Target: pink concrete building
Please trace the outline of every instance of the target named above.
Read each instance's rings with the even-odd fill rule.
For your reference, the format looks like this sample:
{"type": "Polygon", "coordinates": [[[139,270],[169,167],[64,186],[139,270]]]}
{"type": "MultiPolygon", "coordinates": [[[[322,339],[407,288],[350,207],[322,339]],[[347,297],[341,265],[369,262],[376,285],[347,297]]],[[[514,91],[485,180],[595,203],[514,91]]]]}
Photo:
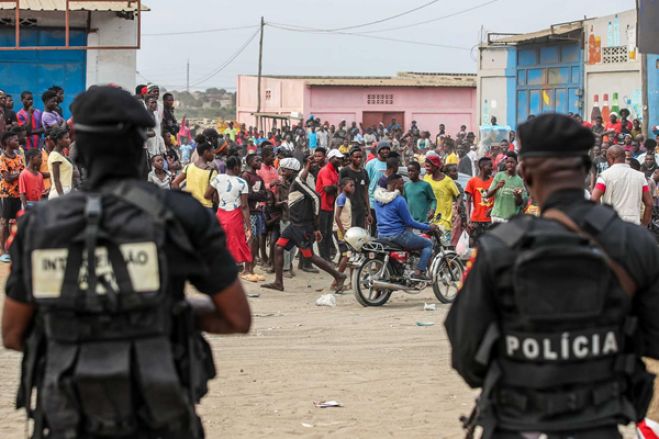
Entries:
{"type": "MultiPolygon", "coordinates": [[[[332,124],[338,124],[341,120],[361,122],[367,127],[382,122],[388,125],[393,117],[407,130],[414,119],[419,128],[436,134],[439,123],[445,124],[448,134],[455,134],[464,123],[470,131],[476,130],[476,75],[469,74],[401,73],[393,77],[308,77],[286,76],[263,76],[261,87],[261,112],[273,113],[307,119],[311,114],[332,124]]],[[[237,119],[248,126],[255,125],[254,113],[257,107],[257,76],[240,75],[237,81],[237,119]]]]}

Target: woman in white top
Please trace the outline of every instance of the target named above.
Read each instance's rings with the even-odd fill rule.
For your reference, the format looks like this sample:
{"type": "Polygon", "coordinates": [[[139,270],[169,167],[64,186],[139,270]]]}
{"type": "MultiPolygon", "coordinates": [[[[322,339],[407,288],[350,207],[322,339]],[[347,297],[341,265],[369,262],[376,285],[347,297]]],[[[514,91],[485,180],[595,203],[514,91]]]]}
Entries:
{"type": "Polygon", "coordinates": [[[255,282],[263,279],[253,271],[253,259],[248,242],[251,236],[250,214],[247,199],[249,188],[247,182],[238,176],[241,170],[241,158],[231,156],[226,161],[226,174],[217,174],[211,180],[204,196],[209,201],[216,195],[218,200],[218,208],[216,212],[216,216],[225,233],[227,247],[237,264],[245,263],[245,269],[241,278],[248,281],[255,282]]]}
{"type": "Polygon", "coordinates": [[[49,173],[52,179],[52,183],[48,198],[51,199],[56,198],[71,191],[73,182],[73,166],[71,162],[65,155],[64,151],[70,147],[70,138],[66,129],[60,128],[53,128],[49,135],[55,144],[53,149],[48,156],[47,164],[49,173]]]}

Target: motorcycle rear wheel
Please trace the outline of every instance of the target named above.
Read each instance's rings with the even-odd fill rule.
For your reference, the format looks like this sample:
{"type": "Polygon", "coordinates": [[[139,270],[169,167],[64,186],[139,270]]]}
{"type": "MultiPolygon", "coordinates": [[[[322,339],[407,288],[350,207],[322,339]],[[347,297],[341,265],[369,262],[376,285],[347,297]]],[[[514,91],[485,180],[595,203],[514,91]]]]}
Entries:
{"type": "Polygon", "coordinates": [[[393,291],[382,289],[376,289],[372,287],[371,283],[373,279],[388,280],[390,277],[389,269],[385,268],[384,274],[381,278],[378,274],[382,269],[384,262],[379,259],[369,259],[364,261],[358,269],[353,278],[353,289],[356,300],[363,306],[382,306],[388,301],[393,291]]]}

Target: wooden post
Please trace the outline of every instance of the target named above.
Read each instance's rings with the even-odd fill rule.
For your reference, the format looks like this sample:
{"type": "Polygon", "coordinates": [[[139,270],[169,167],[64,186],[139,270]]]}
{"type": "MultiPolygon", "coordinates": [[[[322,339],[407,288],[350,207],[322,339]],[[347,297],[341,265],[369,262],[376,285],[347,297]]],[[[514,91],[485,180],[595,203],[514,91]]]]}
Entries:
{"type": "MultiPolygon", "coordinates": [[[[263,15],[261,18],[260,27],[259,52],[258,68],[257,83],[257,106],[256,113],[261,113],[261,84],[262,70],[263,48],[264,26],[265,24],[263,15]]],[[[257,114],[256,119],[257,130],[259,126],[259,117],[257,114]]]]}

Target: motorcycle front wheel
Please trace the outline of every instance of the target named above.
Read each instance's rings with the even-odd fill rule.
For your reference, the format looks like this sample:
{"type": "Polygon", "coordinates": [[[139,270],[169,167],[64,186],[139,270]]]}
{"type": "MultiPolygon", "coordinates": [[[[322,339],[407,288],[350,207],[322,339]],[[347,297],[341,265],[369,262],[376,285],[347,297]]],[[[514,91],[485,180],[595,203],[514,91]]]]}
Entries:
{"type": "Polygon", "coordinates": [[[385,268],[382,278],[379,274],[382,269],[384,262],[378,259],[369,259],[364,261],[358,269],[353,278],[353,289],[356,300],[363,306],[382,306],[388,301],[393,291],[382,289],[375,289],[372,284],[373,280],[387,280],[391,277],[388,268],[385,268]]]}
{"type": "Polygon", "coordinates": [[[457,254],[449,254],[442,257],[442,260],[435,264],[433,264],[434,268],[432,275],[433,280],[432,285],[433,291],[437,299],[442,303],[448,304],[454,301],[459,289],[464,270],[464,265],[457,254]]]}

